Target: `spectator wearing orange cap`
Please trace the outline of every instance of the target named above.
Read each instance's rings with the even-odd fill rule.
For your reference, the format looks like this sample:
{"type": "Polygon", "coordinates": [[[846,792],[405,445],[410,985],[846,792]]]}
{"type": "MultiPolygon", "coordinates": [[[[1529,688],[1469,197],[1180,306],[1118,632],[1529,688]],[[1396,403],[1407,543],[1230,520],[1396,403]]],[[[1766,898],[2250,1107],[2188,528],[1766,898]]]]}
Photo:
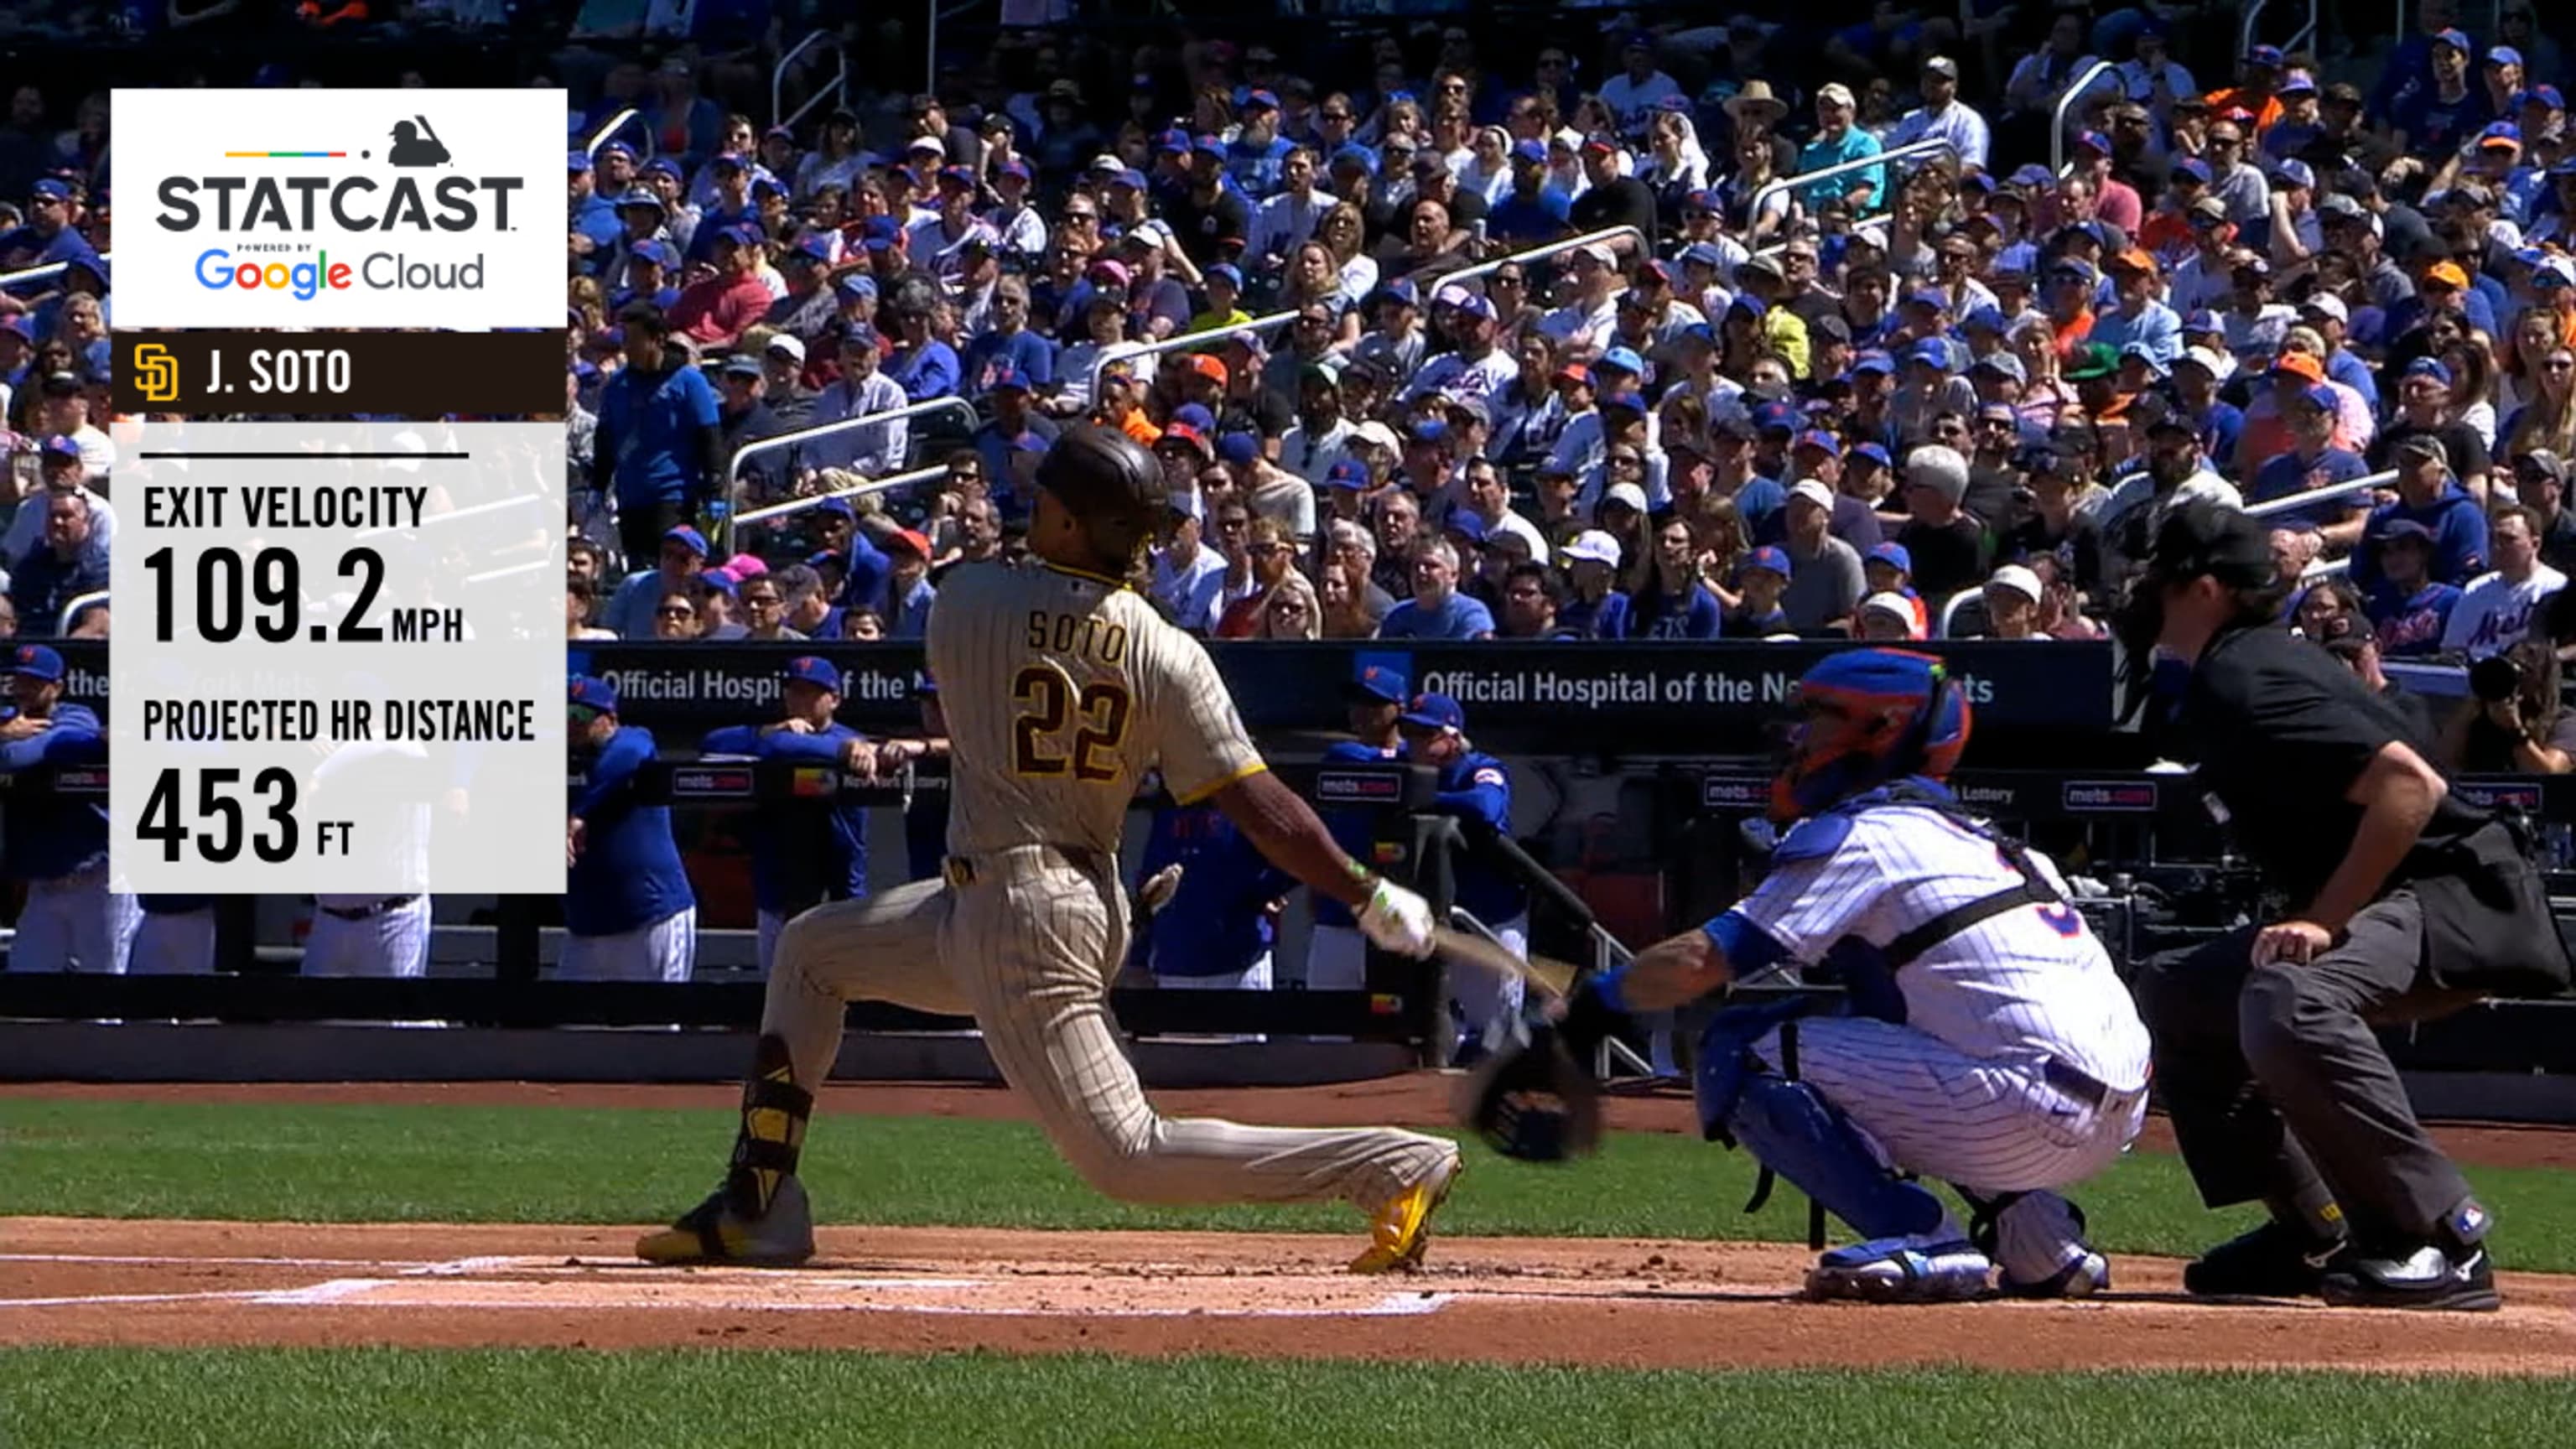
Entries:
{"type": "Polygon", "coordinates": [[[895,639],[919,639],[925,636],[927,621],[937,592],[928,575],[933,550],[927,538],[913,529],[897,529],[884,538],[881,546],[890,564],[883,596],[876,610],[887,622],[887,637],[895,639]]]}
{"type": "Polygon", "coordinates": [[[2096,316],[2089,340],[2123,353],[2133,346],[2142,348],[2160,364],[2168,369],[2182,351],[2180,316],[2160,300],[2162,285],[2161,266],[2151,254],[2133,247],[2108,259],[2107,266],[2115,287],[2115,306],[2096,316]]]}

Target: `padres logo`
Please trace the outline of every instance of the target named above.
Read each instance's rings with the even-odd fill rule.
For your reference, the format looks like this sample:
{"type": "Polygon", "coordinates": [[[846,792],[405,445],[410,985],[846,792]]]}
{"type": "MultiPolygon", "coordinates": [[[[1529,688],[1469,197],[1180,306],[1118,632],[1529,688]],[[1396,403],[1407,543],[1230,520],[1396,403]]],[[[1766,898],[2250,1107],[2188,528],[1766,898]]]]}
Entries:
{"type": "Polygon", "coordinates": [[[149,401],[167,402],[176,400],[180,391],[179,372],[175,358],[166,347],[156,343],[137,344],[134,353],[134,365],[138,376],[137,387],[142,397],[149,401]]]}

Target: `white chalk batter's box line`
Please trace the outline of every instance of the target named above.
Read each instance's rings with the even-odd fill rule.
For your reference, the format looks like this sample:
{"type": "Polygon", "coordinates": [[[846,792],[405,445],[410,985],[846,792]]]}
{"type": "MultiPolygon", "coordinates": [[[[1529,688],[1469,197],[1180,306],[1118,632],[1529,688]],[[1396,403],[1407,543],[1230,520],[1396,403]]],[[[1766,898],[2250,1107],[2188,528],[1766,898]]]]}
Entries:
{"type": "Polygon", "coordinates": [[[99,1294],[0,1299],[0,1310],[234,1302],[263,1306],[489,1310],[582,1308],[586,1310],[658,1309],[709,1312],[874,1312],[1002,1318],[1314,1318],[1416,1316],[1435,1313],[1466,1294],[1401,1290],[1350,1304],[1289,1307],[1231,1305],[1058,1307],[874,1301],[862,1296],[872,1292],[963,1293],[1008,1287],[1024,1291],[1032,1285],[1008,1278],[863,1276],[701,1268],[680,1275],[628,1265],[568,1263],[561,1256],[481,1256],[435,1262],[292,1258],[53,1254],[0,1254],[0,1261],[63,1264],[358,1267],[395,1270],[401,1275],[336,1278],[295,1288],[99,1294]],[[540,1290],[546,1281],[584,1283],[590,1290],[578,1306],[549,1300],[541,1290],[521,1297],[476,1294],[456,1280],[524,1283],[540,1290]],[[784,1301],[749,1290],[789,1287],[798,1292],[853,1295],[812,1301],[784,1301]],[[456,1287],[431,1289],[424,1279],[448,1280],[456,1287]]]}

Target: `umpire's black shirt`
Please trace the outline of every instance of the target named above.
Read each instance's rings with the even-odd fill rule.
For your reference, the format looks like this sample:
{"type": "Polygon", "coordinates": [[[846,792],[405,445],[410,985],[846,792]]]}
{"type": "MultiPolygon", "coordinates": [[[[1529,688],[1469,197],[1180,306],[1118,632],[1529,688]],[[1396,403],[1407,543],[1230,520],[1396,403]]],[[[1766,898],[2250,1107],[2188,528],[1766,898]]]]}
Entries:
{"type": "MultiPolygon", "coordinates": [[[[2223,806],[2238,844],[2297,912],[2305,910],[2346,856],[2365,812],[2345,794],[2386,744],[2402,741],[2421,749],[2406,721],[2321,648],[2272,625],[2224,632],[2206,649],[2192,675],[2180,713],[2185,736],[2198,755],[2198,785],[2223,806]]],[[[2390,885],[2452,868],[2435,857],[2486,823],[2488,816],[2446,794],[2425,826],[2416,847],[2391,875],[2390,885]]]]}

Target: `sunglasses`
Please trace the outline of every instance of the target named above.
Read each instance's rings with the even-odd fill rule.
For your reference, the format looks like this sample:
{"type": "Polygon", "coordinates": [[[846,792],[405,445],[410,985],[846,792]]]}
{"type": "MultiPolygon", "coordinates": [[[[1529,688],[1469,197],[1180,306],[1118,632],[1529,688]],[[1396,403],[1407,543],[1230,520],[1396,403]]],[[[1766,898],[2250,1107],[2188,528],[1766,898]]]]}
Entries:
{"type": "Polygon", "coordinates": [[[694,617],[694,610],[686,606],[669,606],[656,609],[656,617],[667,619],[686,619],[694,617]]]}

